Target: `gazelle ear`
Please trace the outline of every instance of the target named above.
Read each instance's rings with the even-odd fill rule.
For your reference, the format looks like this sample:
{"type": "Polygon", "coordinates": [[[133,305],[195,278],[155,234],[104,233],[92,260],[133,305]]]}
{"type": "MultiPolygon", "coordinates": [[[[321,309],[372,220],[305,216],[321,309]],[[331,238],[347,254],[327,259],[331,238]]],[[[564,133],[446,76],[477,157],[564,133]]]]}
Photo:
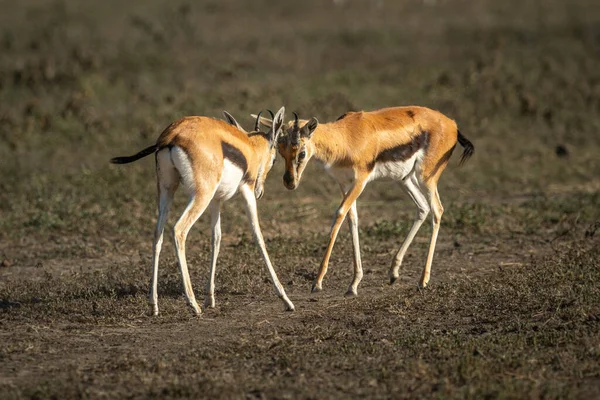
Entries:
{"type": "Polygon", "coordinates": [[[278,138],[281,133],[284,122],[285,107],[281,107],[281,108],[275,115],[272,121],[272,125],[271,130],[269,133],[271,143],[276,143],[278,138]]]}
{"type": "Polygon", "coordinates": [[[241,126],[235,119],[231,114],[224,110],[223,112],[226,122],[230,123],[229,124],[234,126],[243,132],[246,132],[241,126]]]}
{"type": "Polygon", "coordinates": [[[304,137],[310,139],[312,135],[316,129],[318,125],[318,121],[316,117],[313,117],[301,128],[300,133],[301,137],[304,137]]]}
{"type": "MultiPolygon", "coordinates": [[[[264,126],[271,127],[273,123],[271,119],[260,116],[260,123],[264,125],[264,126]]],[[[255,119],[259,116],[256,114],[251,114],[252,119],[255,119]]]]}

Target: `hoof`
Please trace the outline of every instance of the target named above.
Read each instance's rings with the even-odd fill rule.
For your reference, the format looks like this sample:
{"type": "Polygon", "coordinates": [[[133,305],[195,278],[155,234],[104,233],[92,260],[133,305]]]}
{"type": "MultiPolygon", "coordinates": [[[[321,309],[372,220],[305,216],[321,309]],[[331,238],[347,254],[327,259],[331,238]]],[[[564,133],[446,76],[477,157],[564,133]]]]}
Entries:
{"type": "Polygon", "coordinates": [[[211,296],[207,296],[205,299],[203,306],[205,308],[210,308],[214,309],[215,307],[215,298],[211,296]]]}
{"type": "Polygon", "coordinates": [[[148,315],[151,316],[156,316],[159,314],[158,307],[159,306],[155,305],[150,304],[149,306],[148,315]]]}
{"type": "Polygon", "coordinates": [[[200,308],[197,304],[193,303],[195,304],[189,304],[190,308],[191,308],[195,315],[201,315],[202,312],[200,308]]]}
{"type": "Polygon", "coordinates": [[[399,279],[399,276],[390,276],[390,279],[389,284],[392,285],[399,279]]]}
{"type": "Polygon", "coordinates": [[[284,302],[285,307],[285,311],[293,311],[295,310],[295,306],[293,304],[285,294],[282,295],[278,297],[284,302]]]}
{"type": "Polygon", "coordinates": [[[357,297],[357,290],[350,287],[345,294],[345,297],[357,297]]]}
{"type": "Polygon", "coordinates": [[[322,285],[317,283],[314,283],[312,287],[311,292],[314,293],[322,291],[322,285]]]}

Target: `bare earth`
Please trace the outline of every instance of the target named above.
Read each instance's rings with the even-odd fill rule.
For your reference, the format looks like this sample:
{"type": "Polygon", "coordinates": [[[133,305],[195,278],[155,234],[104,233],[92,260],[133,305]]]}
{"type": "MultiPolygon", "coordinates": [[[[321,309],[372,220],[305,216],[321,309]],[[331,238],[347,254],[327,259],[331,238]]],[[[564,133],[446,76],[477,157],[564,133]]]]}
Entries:
{"type": "MultiPolygon", "coordinates": [[[[0,0],[0,351],[0,399],[85,398],[582,398],[600,398],[600,31],[600,10],[594,1],[458,1],[418,2],[364,1],[246,2],[231,0],[199,3],[150,1],[83,3],[70,0],[51,3],[31,0],[17,4],[0,0]],[[416,284],[424,266],[431,228],[425,223],[406,256],[399,283],[388,285],[389,262],[410,228],[416,209],[398,185],[388,182],[372,183],[358,201],[364,274],[357,298],[343,297],[352,275],[351,239],[346,227],[339,236],[321,294],[309,291],[325,249],[331,218],[341,198],[337,188],[316,165],[310,165],[298,190],[291,192],[283,188],[281,161],[271,172],[259,210],[267,247],[279,277],[297,310],[284,313],[253,242],[241,201],[229,201],[223,209],[223,240],[217,274],[216,307],[195,318],[185,304],[172,243],[165,239],[159,279],[159,317],[148,317],[146,300],[150,271],[151,242],[156,213],[153,157],[128,166],[108,165],[110,157],[133,153],[149,145],[170,122],[186,114],[219,117],[225,108],[249,128],[251,112],[281,107],[328,122],[347,111],[411,104],[426,105],[452,117],[475,146],[475,156],[461,169],[455,154],[439,185],[445,209],[429,288],[419,291],[416,284]]],[[[188,236],[188,261],[197,298],[201,301],[209,264],[209,220],[204,215],[188,236]]],[[[169,221],[172,225],[187,201],[180,193],[169,221]]]]}

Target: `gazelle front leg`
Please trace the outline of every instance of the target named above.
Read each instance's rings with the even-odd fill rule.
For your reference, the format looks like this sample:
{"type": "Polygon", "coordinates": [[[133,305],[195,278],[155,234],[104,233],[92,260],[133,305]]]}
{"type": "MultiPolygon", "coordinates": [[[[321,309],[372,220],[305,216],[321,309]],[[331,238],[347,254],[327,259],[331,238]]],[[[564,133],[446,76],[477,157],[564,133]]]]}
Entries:
{"type": "Polygon", "coordinates": [[[293,304],[289,299],[275,272],[268,255],[259,223],[257,211],[256,200],[253,190],[247,185],[243,185],[240,191],[245,201],[252,231],[271,278],[278,296],[281,298],[285,305],[287,311],[293,311],[295,308],[293,304]]]}
{"type": "Polygon", "coordinates": [[[215,299],[214,295],[215,287],[215,278],[217,259],[220,251],[221,233],[220,211],[221,205],[221,200],[214,199],[209,206],[211,213],[211,222],[212,230],[211,247],[212,245],[211,254],[211,263],[209,280],[206,287],[206,292],[205,296],[204,307],[215,308],[215,299]]]}
{"type": "Polygon", "coordinates": [[[360,250],[358,226],[357,206],[355,200],[350,209],[348,215],[348,221],[350,228],[352,238],[354,265],[354,276],[346,294],[348,296],[356,296],[358,286],[363,277],[363,273],[360,250]]]}
{"type": "Polygon", "coordinates": [[[352,206],[363,191],[367,181],[368,173],[363,176],[357,178],[350,190],[346,194],[340,206],[336,212],[330,234],[330,238],[328,246],[322,262],[320,268],[318,275],[312,287],[312,292],[322,291],[322,283],[323,279],[326,274],[331,253],[341,225],[348,212],[351,210],[352,206]]]}
{"type": "MultiPolygon", "coordinates": [[[[353,251],[354,273],[352,282],[347,291],[346,296],[357,296],[357,288],[363,276],[363,271],[362,267],[360,250],[358,226],[357,204],[355,200],[350,209],[348,215],[348,224],[352,238],[353,251]]],[[[334,176],[338,182],[343,196],[345,196],[347,192],[347,187],[351,186],[351,184],[345,185],[339,177],[334,176]]]]}

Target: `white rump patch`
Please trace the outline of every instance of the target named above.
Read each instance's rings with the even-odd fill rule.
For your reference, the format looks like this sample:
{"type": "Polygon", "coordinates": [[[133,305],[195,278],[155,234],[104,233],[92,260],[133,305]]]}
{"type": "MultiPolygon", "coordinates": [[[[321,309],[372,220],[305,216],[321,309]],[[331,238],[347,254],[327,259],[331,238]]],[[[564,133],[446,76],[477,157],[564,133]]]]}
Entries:
{"type": "Polygon", "coordinates": [[[166,148],[159,151],[156,156],[156,163],[157,161],[156,169],[159,185],[164,189],[169,189],[177,186],[179,179],[179,174],[174,165],[171,159],[170,153],[169,149],[166,148]]]}
{"type": "Polygon", "coordinates": [[[173,146],[170,151],[170,157],[175,167],[179,172],[183,186],[188,194],[189,195],[195,194],[195,183],[193,171],[191,162],[188,156],[183,149],[177,146],[173,146]]]}

